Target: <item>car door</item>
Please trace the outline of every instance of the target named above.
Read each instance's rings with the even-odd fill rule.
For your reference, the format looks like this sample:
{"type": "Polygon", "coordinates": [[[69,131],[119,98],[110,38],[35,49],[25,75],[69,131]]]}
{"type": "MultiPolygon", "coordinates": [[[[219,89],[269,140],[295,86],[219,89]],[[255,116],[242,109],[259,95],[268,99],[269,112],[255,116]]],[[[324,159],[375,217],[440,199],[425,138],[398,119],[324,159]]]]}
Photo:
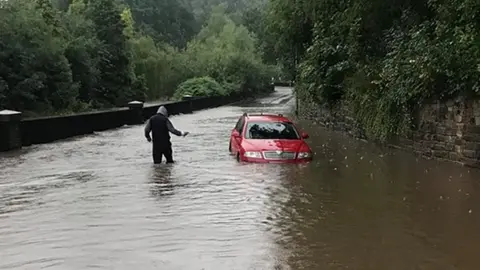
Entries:
{"type": "Polygon", "coordinates": [[[245,121],[244,116],[241,116],[237,122],[236,126],[232,129],[231,139],[230,140],[232,153],[236,154],[239,151],[241,143],[242,138],[242,134],[244,123],[245,121]],[[237,137],[233,136],[234,131],[238,132],[240,135],[240,137],[237,137]]]}

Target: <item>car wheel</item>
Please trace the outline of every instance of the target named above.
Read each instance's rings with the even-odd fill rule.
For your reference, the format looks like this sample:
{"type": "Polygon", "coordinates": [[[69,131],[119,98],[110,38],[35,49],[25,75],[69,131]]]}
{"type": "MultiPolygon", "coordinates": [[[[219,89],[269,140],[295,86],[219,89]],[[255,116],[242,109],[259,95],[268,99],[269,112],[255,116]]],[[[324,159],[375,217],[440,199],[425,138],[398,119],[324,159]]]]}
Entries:
{"type": "Polygon", "coordinates": [[[236,158],[237,162],[240,162],[240,153],[237,153],[236,158]]]}

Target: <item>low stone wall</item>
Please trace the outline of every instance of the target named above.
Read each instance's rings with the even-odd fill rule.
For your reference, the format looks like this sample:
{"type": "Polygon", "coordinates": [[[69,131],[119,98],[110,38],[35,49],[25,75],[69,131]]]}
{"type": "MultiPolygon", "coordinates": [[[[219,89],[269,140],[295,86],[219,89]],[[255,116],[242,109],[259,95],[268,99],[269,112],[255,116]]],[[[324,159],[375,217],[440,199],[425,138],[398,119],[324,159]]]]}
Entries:
{"type": "MultiPolygon", "coordinates": [[[[437,102],[425,105],[416,116],[417,129],[411,131],[409,135],[405,137],[397,138],[388,143],[388,146],[408,150],[425,157],[440,159],[456,162],[468,166],[480,168],[480,101],[474,100],[466,100],[459,99],[446,102],[437,102]]],[[[339,106],[332,110],[321,108],[314,113],[307,116],[313,119],[319,124],[328,128],[341,131],[358,138],[367,139],[360,124],[355,119],[346,106],[339,106]]]]}
{"type": "MultiPolygon", "coordinates": [[[[0,151],[7,151],[34,144],[46,143],[75,136],[89,134],[97,131],[101,131],[120,127],[126,125],[143,124],[145,120],[155,114],[160,106],[165,106],[171,115],[192,113],[194,111],[216,107],[243,100],[247,97],[237,95],[225,97],[214,97],[194,98],[177,102],[170,102],[159,104],[144,106],[143,102],[134,101],[128,104],[128,107],[73,115],[45,117],[28,119],[21,119],[21,112],[6,110],[0,111],[0,151]]],[[[273,91],[273,87],[269,90],[273,91]]]]}
{"type": "Polygon", "coordinates": [[[46,143],[75,136],[93,133],[95,131],[100,131],[120,127],[128,123],[132,123],[131,119],[133,114],[129,108],[122,108],[120,109],[72,115],[66,116],[45,117],[39,118],[25,119],[20,122],[21,138],[22,146],[26,146],[34,144],[46,143]]]}

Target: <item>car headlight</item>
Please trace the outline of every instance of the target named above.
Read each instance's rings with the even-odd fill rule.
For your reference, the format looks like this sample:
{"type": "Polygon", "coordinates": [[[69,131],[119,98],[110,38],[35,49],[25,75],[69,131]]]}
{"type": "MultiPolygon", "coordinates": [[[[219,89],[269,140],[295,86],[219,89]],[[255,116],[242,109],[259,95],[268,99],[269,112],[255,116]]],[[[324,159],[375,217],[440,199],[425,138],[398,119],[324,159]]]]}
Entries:
{"type": "Polygon", "coordinates": [[[250,158],[262,158],[262,156],[260,152],[256,152],[248,151],[244,153],[244,156],[250,158]]]}
{"type": "Polygon", "coordinates": [[[299,152],[297,156],[298,159],[303,159],[312,157],[312,153],[310,152],[299,152]]]}

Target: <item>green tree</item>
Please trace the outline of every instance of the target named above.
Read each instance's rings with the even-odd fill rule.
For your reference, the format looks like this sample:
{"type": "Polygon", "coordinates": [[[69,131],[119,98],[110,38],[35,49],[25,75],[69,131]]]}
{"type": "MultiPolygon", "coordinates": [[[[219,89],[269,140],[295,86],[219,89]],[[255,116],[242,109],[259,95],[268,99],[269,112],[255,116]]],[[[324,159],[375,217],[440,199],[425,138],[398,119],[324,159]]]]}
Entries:
{"type": "Polygon", "coordinates": [[[217,7],[212,14],[205,26],[193,40],[189,44],[186,52],[191,60],[194,71],[197,77],[208,76],[223,84],[227,91],[234,92],[242,91],[246,93],[251,92],[260,91],[267,88],[266,86],[270,80],[273,69],[263,64],[261,54],[256,48],[257,42],[254,36],[244,26],[235,24],[225,13],[223,7],[217,7]]]}
{"type": "Polygon", "coordinates": [[[5,5],[0,11],[0,97],[0,103],[7,107],[25,112],[38,111],[52,112],[53,109],[65,110],[73,103],[78,93],[77,88],[72,80],[72,76],[68,61],[64,55],[66,41],[54,34],[51,27],[45,21],[42,15],[38,13],[36,7],[27,1],[13,1],[5,5]]]}
{"type": "Polygon", "coordinates": [[[123,33],[128,39],[131,39],[135,37],[134,22],[130,8],[126,8],[122,11],[121,16],[123,23],[124,21],[125,27],[123,33]]]}
{"type": "Polygon", "coordinates": [[[131,40],[134,53],[135,65],[135,70],[136,74],[145,77],[147,89],[147,97],[150,99],[167,99],[172,97],[177,86],[183,81],[193,76],[187,57],[176,49],[168,45],[157,45],[151,37],[143,36],[131,40]]]}
{"type": "Polygon", "coordinates": [[[36,8],[40,10],[43,17],[46,23],[55,27],[59,27],[59,22],[57,17],[57,13],[52,4],[50,0],[35,0],[36,6],[36,8]]]}
{"type": "Polygon", "coordinates": [[[124,105],[129,100],[136,96],[135,89],[132,89],[136,79],[133,70],[130,51],[127,46],[127,37],[123,34],[125,25],[121,18],[121,13],[114,0],[96,0],[88,2],[88,17],[94,24],[96,36],[102,44],[99,48],[99,59],[100,81],[96,92],[93,93],[95,101],[104,104],[124,105]]]}
{"type": "Polygon", "coordinates": [[[470,0],[465,1],[455,0],[442,1],[380,0],[320,0],[271,0],[267,18],[267,32],[273,34],[275,42],[275,51],[283,65],[287,66],[297,78],[296,91],[305,104],[336,106],[342,104],[349,107],[371,137],[383,140],[408,131],[413,127],[413,114],[427,102],[437,99],[477,95],[479,91],[478,67],[480,27],[477,18],[480,9],[478,1],[470,0]]]}
{"type": "Polygon", "coordinates": [[[167,43],[174,46],[180,47],[184,47],[187,43],[197,31],[197,25],[192,13],[187,10],[178,0],[144,0],[140,1],[134,0],[125,0],[125,2],[130,8],[137,28],[144,34],[149,35],[157,42],[167,43]]]}
{"type": "MultiPolygon", "coordinates": [[[[261,15],[255,14],[256,10],[264,13],[264,0],[261,4],[252,6],[255,0],[224,1],[224,9],[217,7],[220,2],[216,0],[69,0],[17,0],[13,1],[0,1],[0,106],[20,110],[28,114],[42,114],[65,113],[122,105],[133,99],[167,99],[179,94],[179,85],[186,81],[201,84],[206,81],[198,78],[212,77],[221,87],[223,94],[239,93],[250,94],[262,91],[270,80],[273,68],[264,64],[262,60],[268,51],[264,41],[267,32],[261,15]],[[198,7],[204,19],[195,18],[193,14],[198,7]]],[[[204,92],[204,94],[219,94],[221,90],[204,92]]]]}
{"type": "Polygon", "coordinates": [[[69,9],[70,3],[71,5],[73,1],[75,1],[76,0],[54,0],[53,3],[54,6],[60,10],[65,12],[69,9]]]}
{"type": "Polygon", "coordinates": [[[97,39],[93,22],[85,17],[86,7],[84,0],[74,0],[63,17],[62,24],[66,30],[68,40],[65,54],[70,64],[74,82],[79,86],[79,96],[78,98],[80,102],[92,104],[92,102],[95,98],[95,94],[99,92],[100,72],[98,65],[100,59],[98,51],[102,43],[97,39]]]}

